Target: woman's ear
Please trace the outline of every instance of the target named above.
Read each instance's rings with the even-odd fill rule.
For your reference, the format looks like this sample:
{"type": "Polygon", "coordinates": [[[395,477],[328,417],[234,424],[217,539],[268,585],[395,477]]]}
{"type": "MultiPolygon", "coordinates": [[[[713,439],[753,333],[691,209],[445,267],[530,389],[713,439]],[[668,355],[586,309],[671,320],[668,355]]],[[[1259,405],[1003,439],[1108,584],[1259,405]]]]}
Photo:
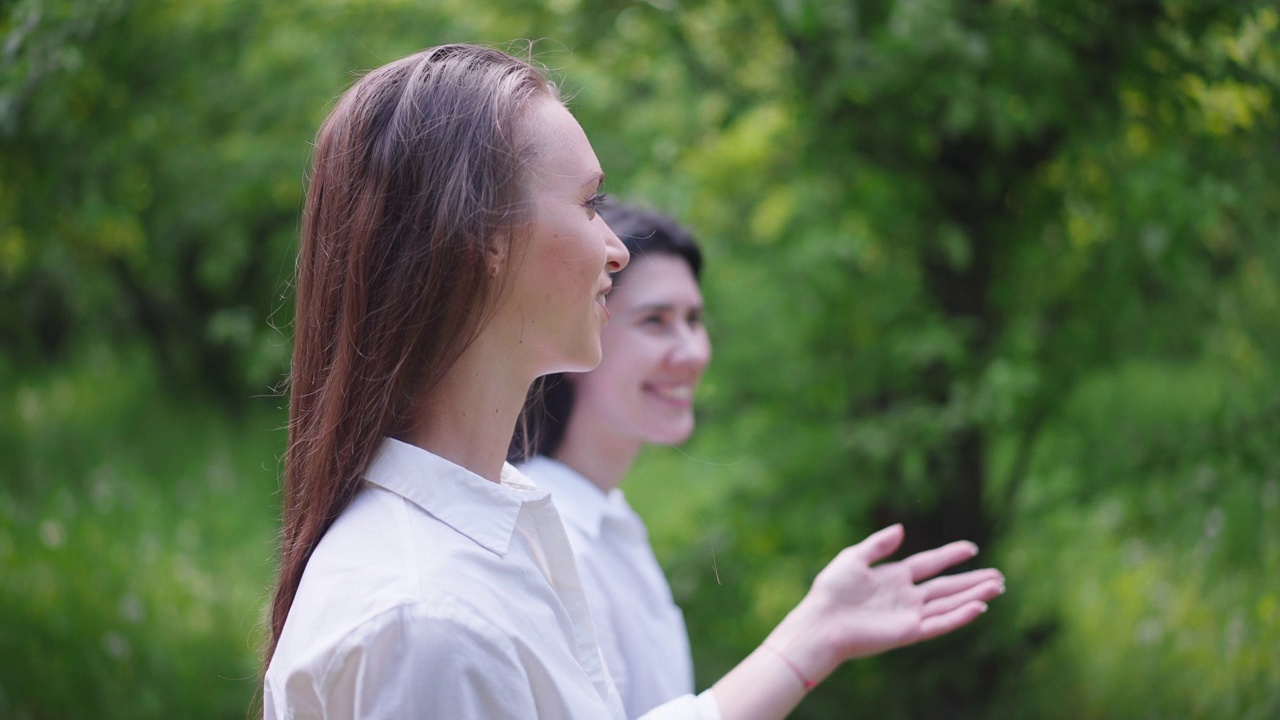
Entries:
{"type": "Polygon", "coordinates": [[[495,280],[506,271],[510,254],[510,239],[505,237],[495,237],[489,243],[485,258],[488,276],[491,280],[495,280]]]}

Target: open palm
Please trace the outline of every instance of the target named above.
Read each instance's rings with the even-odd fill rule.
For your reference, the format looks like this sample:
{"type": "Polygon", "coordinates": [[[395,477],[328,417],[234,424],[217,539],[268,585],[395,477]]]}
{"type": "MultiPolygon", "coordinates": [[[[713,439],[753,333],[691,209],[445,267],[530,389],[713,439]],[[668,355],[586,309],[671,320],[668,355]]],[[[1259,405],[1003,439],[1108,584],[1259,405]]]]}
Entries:
{"type": "Polygon", "coordinates": [[[976,555],[977,547],[965,540],[916,554],[896,562],[878,564],[900,547],[904,534],[902,526],[895,525],[872,534],[863,541],[842,551],[816,578],[807,599],[825,619],[823,623],[831,647],[840,660],[864,657],[945,634],[969,623],[986,610],[986,602],[1004,592],[1003,577],[996,569],[984,569],[940,577],[939,573],[976,555]]]}

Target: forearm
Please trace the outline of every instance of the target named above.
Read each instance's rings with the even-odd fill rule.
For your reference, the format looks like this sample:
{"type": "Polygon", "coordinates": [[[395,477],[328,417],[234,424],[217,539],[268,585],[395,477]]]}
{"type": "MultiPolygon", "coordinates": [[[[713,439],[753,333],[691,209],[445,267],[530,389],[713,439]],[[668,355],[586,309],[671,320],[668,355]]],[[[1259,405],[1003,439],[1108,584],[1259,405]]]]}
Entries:
{"type": "Polygon", "coordinates": [[[722,720],[779,720],[785,717],[800,703],[811,687],[826,678],[839,663],[824,635],[818,613],[811,607],[812,601],[807,598],[789,614],[759,647],[714,685],[712,689],[721,710],[722,720]]]}

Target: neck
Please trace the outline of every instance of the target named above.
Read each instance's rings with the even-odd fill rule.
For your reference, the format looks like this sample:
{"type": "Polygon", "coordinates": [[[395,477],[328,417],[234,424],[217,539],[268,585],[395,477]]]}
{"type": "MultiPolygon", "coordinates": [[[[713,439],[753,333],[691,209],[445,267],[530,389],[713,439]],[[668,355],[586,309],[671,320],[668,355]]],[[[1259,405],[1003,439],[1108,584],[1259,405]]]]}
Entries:
{"type": "Polygon", "coordinates": [[[511,436],[534,373],[515,366],[511,352],[503,352],[500,344],[493,336],[482,333],[468,348],[428,396],[418,403],[411,429],[402,439],[431,452],[494,482],[499,482],[511,436]]]}
{"type": "Polygon", "coordinates": [[[611,431],[608,423],[592,420],[585,412],[572,413],[566,427],[563,441],[552,457],[585,477],[603,492],[609,492],[620,484],[630,470],[643,443],[640,439],[622,437],[611,431]]]}

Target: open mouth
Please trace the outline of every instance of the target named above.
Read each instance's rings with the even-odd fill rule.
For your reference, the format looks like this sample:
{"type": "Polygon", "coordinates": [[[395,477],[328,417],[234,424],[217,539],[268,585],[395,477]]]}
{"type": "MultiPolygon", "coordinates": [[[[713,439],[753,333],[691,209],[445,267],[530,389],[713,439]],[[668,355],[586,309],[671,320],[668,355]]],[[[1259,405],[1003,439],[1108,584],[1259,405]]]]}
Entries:
{"type": "Polygon", "coordinates": [[[694,395],[694,387],[690,385],[657,385],[646,383],[643,387],[646,392],[670,403],[682,406],[687,406],[692,402],[694,395]]]}

